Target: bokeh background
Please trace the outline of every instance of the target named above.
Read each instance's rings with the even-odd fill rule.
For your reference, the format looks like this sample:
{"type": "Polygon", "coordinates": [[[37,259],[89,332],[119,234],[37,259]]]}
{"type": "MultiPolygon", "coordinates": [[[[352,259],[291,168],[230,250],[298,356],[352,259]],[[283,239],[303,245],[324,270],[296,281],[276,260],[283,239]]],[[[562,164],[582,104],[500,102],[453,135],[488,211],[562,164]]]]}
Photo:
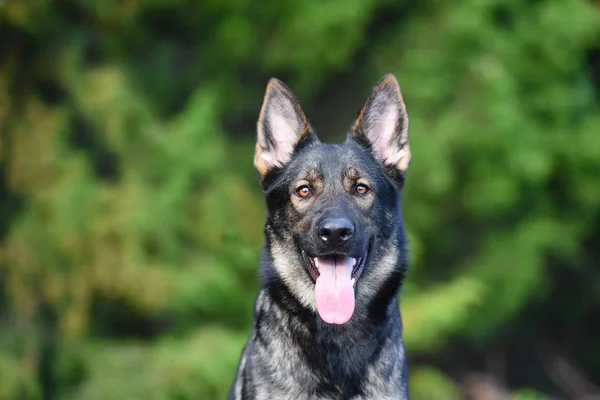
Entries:
{"type": "Polygon", "coordinates": [[[414,399],[599,399],[600,395],[600,2],[579,0],[313,0],[297,1],[203,0],[0,0],[0,400],[223,399],[232,381],[242,345],[248,336],[257,284],[258,251],[261,245],[265,206],[252,162],[256,120],[267,80],[276,75],[296,92],[322,139],[340,142],[372,85],[387,72],[397,74],[410,114],[413,158],[404,195],[404,210],[410,241],[411,266],[401,302],[411,369],[411,392],[414,399]]]}

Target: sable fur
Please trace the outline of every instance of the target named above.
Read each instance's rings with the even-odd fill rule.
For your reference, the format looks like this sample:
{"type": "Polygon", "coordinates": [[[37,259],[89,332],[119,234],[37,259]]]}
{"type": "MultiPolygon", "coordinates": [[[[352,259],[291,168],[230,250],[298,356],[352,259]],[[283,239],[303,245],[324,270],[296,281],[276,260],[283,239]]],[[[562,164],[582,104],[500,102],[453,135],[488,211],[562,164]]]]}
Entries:
{"type": "Polygon", "coordinates": [[[410,159],[408,140],[408,118],[397,80],[388,74],[373,88],[343,144],[327,144],[320,142],[293,93],[279,80],[270,80],[259,119],[255,161],[266,197],[267,215],[260,273],[261,286],[254,308],[254,323],[247,343],[243,350],[235,379],[228,396],[230,400],[269,399],[408,399],[407,367],[398,302],[398,295],[406,269],[406,241],[401,212],[401,193],[410,159]],[[325,254],[338,254],[355,258],[364,257],[364,268],[355,285],[355,308],[351,319],[342,325],[324,323],[317,312],[314,296],[315,282],[307,269],[306,256],[317,257],[325,254]],[[348,220],[355,229],[352,237],[334,248],[314,233],[321,220],[332,217],[348,220]],[[298,185],[308,185],[313,193],[303,199],[294,193],[298,185]],[[354,192],[358,184],[368,184],[370,191],[364,196],[354,192]]]}

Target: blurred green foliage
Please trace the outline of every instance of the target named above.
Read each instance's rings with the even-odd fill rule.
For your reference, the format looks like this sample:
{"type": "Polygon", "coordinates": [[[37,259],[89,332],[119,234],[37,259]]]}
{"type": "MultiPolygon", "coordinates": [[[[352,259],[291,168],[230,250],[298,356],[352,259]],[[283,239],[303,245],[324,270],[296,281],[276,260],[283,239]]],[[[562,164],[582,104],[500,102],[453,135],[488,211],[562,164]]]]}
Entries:
{"type": "MultiPolygon", "coordinates": [[[[600,376],[600,347],[588,322],[600,313],[600,274],[595,271],[600,235],[600,95],[594,72],[600,75],[600,14],[598,5],[584,0],[350,1],[255,2],[236,0],[191,2],[168,0],[83,1],[7,0],[0,3],[0,328],[0,399],[219,399],[227,392],[251,322],[265,209],[252,161],[254,125],[268,76],[283,78],[301,99],[323,138],[340,140],[370,87],[387,71],[398,75],[410,114],[413,158],[404,197],[404,210],[411,243],[411,268],[401,302],[414,384],[411,389],[415,399],[460,398],[454,364],[473,367],[498,345],[510,354],[543,339],[569,343],[568,350],[592,379],[600,376]]],[[[516,390],[515,398],[545,398],[538,391],[559,389],[540,374],[524,372],[506,382],[516,390]]]]}

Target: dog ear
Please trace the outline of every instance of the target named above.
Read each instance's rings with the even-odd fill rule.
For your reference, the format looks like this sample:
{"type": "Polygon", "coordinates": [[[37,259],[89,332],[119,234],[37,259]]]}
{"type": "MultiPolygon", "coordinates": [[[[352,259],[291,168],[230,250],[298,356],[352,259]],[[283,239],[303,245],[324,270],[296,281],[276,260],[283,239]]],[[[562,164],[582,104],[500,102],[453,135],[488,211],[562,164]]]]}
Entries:
{"type": "Polygon", "coordinates": [[[358,114],[349,136],[367,146],[372,152],[374,156],[396,175],[398,172],[403,179],[410,162],[411,155],[409,146],[408,117],[398,82],[394,75],[388,74],[375,85],[358,114]]]}
{"type": "Polygon", "coordinates": [[[257,140],[254,163],[262,178],[270,171],[283,165],[289,161],[296,146],[302,141],[313,136],[312,129],[303,111],[299,102],[290,89],[278,79],[272,78],[268,82],[257,126],[257,140]]]}

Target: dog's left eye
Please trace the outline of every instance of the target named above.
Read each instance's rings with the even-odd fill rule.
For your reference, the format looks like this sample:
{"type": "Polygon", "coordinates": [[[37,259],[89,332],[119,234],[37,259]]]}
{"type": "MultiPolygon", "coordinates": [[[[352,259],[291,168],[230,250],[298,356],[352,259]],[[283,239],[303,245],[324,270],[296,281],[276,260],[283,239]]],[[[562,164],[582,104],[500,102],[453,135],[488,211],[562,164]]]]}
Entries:
{"type": "Polygon", "coordinates": [[[355,193],[362,196],[363,195],[367,194],[370,190],[366,185],[362,184],[359,184],[355,186],[355,193]]]}
{"type": "Polygon", "coordinates": [[[300,197],[303,198],[309,197],[312,193],[312,192],[311,188],[307,185],[303,185],[296,189],[295,194],[300,197]]]}

